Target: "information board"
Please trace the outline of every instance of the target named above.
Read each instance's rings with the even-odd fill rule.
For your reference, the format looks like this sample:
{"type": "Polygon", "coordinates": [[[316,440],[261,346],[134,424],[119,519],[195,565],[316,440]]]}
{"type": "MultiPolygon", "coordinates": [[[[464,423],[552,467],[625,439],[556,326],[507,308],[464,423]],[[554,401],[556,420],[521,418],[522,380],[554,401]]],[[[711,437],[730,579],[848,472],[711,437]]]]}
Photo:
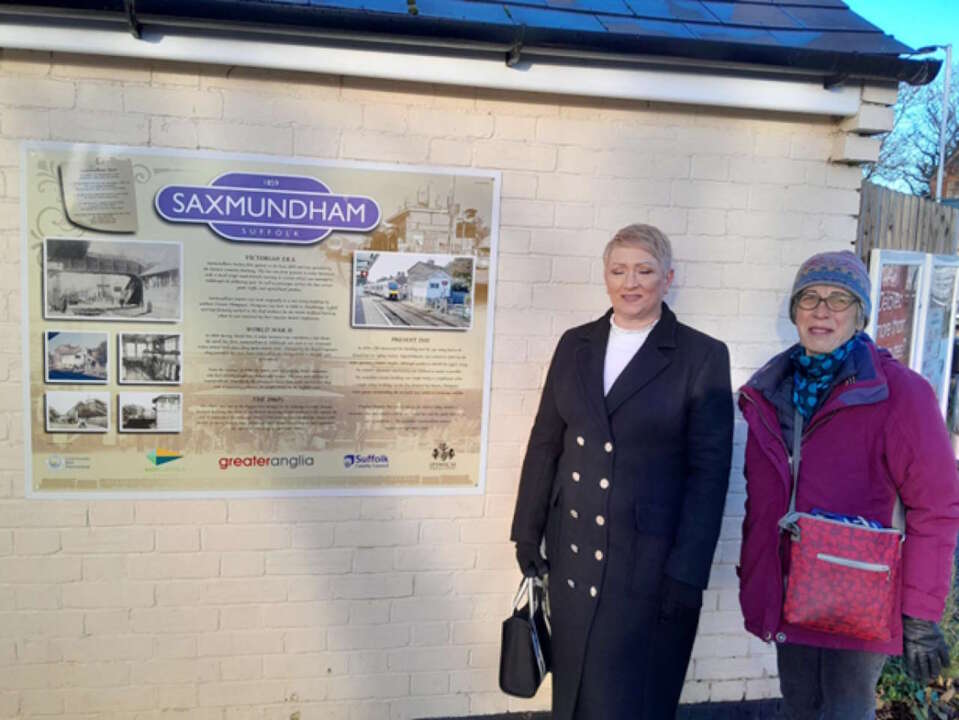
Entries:
{"type": "Polygon", "coordinates": [[[947,408],[959,281],[959,257],[916,252],[873,248],[870,257],[870,273],[872,285],[872,314],[868,328],[877,344],[889,350],[895,358],[927,379],[935,392],[944,417],[947,408]]]}
{"type": "Polygon", "coordinates": [[[30,142],[23,148],[23,307],[27,484],[28,495],[118,494],[434,493],[481,492],[485,455],[499,179],[494,171],[319,162],[288,158],[30,142]]]}

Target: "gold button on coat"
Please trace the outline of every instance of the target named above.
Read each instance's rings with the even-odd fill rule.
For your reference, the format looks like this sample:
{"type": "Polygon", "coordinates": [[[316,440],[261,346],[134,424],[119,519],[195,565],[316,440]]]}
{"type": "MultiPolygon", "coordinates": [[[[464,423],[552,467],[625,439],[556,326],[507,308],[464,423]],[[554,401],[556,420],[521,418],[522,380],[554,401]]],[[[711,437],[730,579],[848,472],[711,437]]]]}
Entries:
{"type": "Polygon", "coordinates": [[[595,519],[596,524],[602,527],[605,523],[605,518],[601,515],[597,515],[595,519]]]}
{"type": "Polygon", "coordinates": [[[571,550],[574,554],[579,552],[579,550],[578,545],[574,544],[571,544],[570,547],[571,550]]]}
{"type": "Polygon", "coordinates": [[[613,450],[613,445],[611,442],[607,441],[604,446],[604,448],[607,453],[611,453],[613,450]]]}
{"type": "Polygon", "coordinates": [[[576,441],[579,446],[583,446],[585,445],[585,441],[583,437],[581,436],[577,436],[576,441]]]}
{"type": "Polygon", "coordinates": [[[570,509],[569,513],[571,517],[575,519],[578,518],[578,511],[574,509],[570,509]]]}
{"type": "Polygon", "coordinates": [[[604,490],[608,489],[610,484],[608,479],[606,478],[602,478],[599,482],[599,484],[600,488],[604,490]]]}
{"type": "Polygon", "coordinates": [[[572,471],[572,480],[575,482],[579,482],[581,478],[580,473],[576,471],[572,471]]]}
{"type": "Polygon", "coordinates": [[[597,588],[595,586],[591,586],[589,590],[589,592],[590,596],[595,598],[597,596],[598,592],[597,588]]]}
{"type": "Polygon", "coordinates": [[[597,549],[594,554],[595,559],[598,561],[602,561],[604,556],[602,550],[597,549]]]}
{"type": "Polygon", "coordinates": [[[572,579],[567,579],[567,582],[570,588],[575,588],[575,581],[572,579]]]}

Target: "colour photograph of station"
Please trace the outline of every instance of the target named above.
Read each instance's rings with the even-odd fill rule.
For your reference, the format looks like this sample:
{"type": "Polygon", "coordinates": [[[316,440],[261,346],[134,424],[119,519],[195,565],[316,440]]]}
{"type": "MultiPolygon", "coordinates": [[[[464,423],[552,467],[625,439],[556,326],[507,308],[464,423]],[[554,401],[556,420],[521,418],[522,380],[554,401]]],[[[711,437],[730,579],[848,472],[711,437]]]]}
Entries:
{"type": "Polygon", "coordinates": [[[485,304],[491,243],[490,213],[476,208],[489,207],[494,182],[488,177],[429,175],[413,177],[409,184],[398,183],[393,179],[375,186],[372,181],[379,179],[372,176],[369,186],[384,210],[384,219],[376,229],[367,234],[334,233],[322,245],[330,259],[351,260],[354,252],[366,250],[370,251],[475,256],[474,294],[476,306],[485,304]],[[391,213],[386,208],[395,208],[391,213]]]}
{"type": "Polygon", "coordinates": [[[45,332],[46,383],[95,383],[106,384],[108,375],[108,334],[104,332],[82,332],[49,331],[45,332]]]}
{"type": "Polygon", "coordinates": [[[182,318],[182,254],[180,243],[121,241],[100,241],[48,238],[44,242],[44,309],[46,319],[69,318],[73,319],[124,320],[134,318],[141,321],[172,322],[182,318]]]}
{"type": "Polygon", "coordinates": [[[434,254],[357,251],[354,255],[354,299],[352,325],[358,328],[407,328],[441,330],[467,330],[472,326],[475,257],[434,254]]]}
{"type": "Polygon", "coordinates": [[[56,391],[45,393],[46,432],[101,433],[107,432],[109,425],[109,392],[100,392],[56,391]]]}
{"type": "Polygon", "coordinates": [[[120,392],[119,397],[119,431],[132,433],[167,432],[178,433],[182,431],[182,393],[146,392],[120,392]]]}
{"type": "Polygon", "coordinates": [[[120,333],[118,342],[119,350],[119,383],[124,384],[179,384],[182,379],[182,335],[178,333],[161,334],[149,333],[120,333]]]}

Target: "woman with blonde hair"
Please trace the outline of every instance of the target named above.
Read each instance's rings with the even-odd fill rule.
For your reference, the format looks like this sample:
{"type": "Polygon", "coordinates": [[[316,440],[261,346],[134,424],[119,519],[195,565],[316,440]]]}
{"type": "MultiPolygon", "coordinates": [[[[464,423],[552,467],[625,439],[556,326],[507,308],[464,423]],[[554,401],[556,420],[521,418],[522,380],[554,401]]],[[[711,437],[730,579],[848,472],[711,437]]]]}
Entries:
{"type": "Polygon", "coordinates": [[[663,720],[674,717],[686,671],[719,530],[730,469],[733,413],[727,348],[722,343],[679,322],[663,300],[673,280],[671,245],[663,232],[649,225],[631,225],[617,232],[604,251],[604,279],[612,308],[597,320],[567,331],[560,340],[552,360],[524,460],[512,529],[520,568],[526,575],[547,575],[552,622],[553,720],[663,720]]]}

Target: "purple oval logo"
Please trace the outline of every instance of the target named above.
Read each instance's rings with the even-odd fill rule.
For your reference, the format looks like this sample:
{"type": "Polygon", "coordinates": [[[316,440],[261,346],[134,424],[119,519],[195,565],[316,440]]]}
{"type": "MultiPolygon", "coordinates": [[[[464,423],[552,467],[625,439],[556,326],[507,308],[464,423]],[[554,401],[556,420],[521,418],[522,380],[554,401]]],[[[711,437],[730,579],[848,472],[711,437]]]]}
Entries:
{"type": "Polygon", "coordinates": [[[374,229],[380,222],[381,213],[377,202],[370,197],[334,194],[324,183],[310,177],[286,175],[234,172],[219,176],[207,186],[171,185],[161,188],[155,196],[155,206],[159,215],[170,222],[203,223],[224,238],[235,241],[311,244],[321,241],[333,231],[362,232],[374,229]]]}

